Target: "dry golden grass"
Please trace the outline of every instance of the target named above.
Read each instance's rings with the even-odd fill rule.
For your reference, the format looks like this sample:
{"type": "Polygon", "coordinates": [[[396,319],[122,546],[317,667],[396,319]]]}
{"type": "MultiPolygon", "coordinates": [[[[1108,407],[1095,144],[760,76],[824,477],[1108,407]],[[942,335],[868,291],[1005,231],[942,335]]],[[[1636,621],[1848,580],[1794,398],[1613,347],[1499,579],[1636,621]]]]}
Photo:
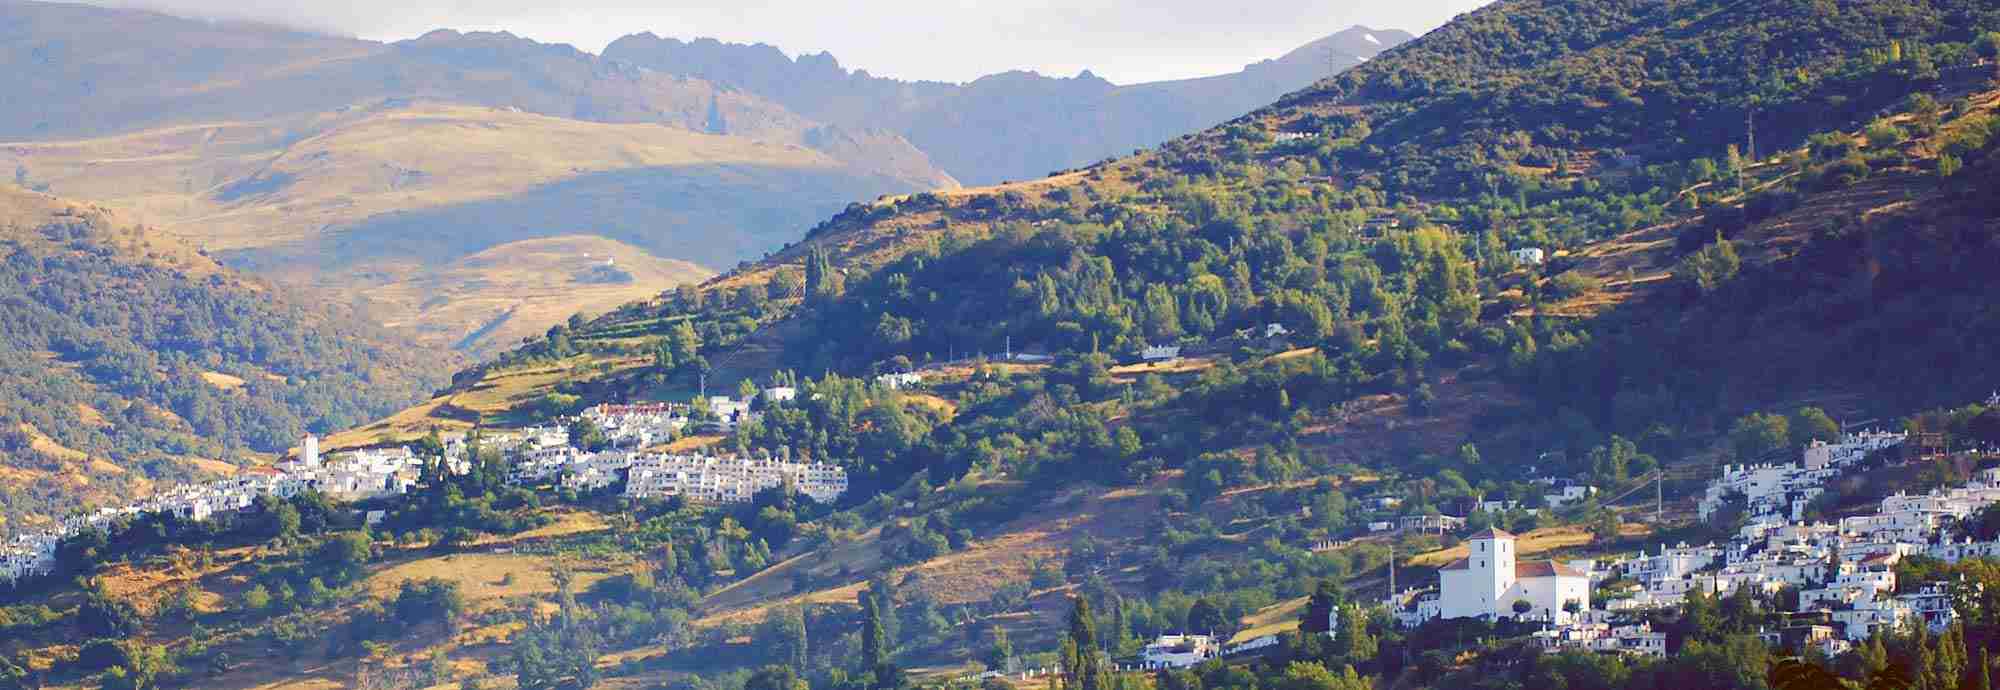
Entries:
{"type": "Polygon", "coordinates": [[[511,345],[577,313],[598,314],[628,303],[649,300],[681,284],[706,280],[715,273],[690,262],[658,258],[637,247],[598,236],[564,236],[517,241],[484,250],[441,267],[426,269],[405,279],[360,291],[373,311],[389,316],[384,325],[410,333],[421,341],[489,347],[511,345]],[[592,273],[609,269],[630,277],[623,282],[592,282],[592,273]]]}
{"type": "Polygon", "coordinates": [[[334,434],[322,440],[322,450],[330,451],[412,441],[422,437],[434,428],[444,432],[465,431],[480,423],[489,427],[503,426],[510,411],[554,389],[556,384],[566,381],[587,381],[599,376],[594,367],[600,363],[611,363],[615,372],[648,365],[651,361],[644,357],[607,360],[578,356],[555,366],[497,371],[469,387],[403,410],[392,416],[364,426],[334,434]]]}
{"type": "Polygon", "coordinates": [[[1236,644],[1260,637],[1298,629],[1299,620],[1309,599],[1307,596],[1280,602],[1260,610],[1241,619],[1242,630],[1230,639],[1229,644],[1236,644]]]}
{"type": "MultiPolygon", "coordinates": [[[[420,559],[399,564],[374,573],[361,583],[370,594],[379,598],[393,598],[403,581],[437,578],[458,584],[471,612],[501,605],[502,600],[514,597],[551,595],[557,590],[551,573],[559,561],[551,556],[508,553],[462,553],[420,559]]],[[[618,572],[615,565],[602,562],[566,562],[576,577],[574,587],[579,591],[618,572]]]]}
{"type": "Polygon", "coordinates": [[[689,453],[713,446],[724,441],[729,437],[717,434],[696,434],[682,437],[657,447],[657,452],[674,453],[689,453]]]}
{"type": "Polygon", "coordinates": [[[225,476],[233,476],[241,469],[237,466],[223,461],[201,458],[186,458],[182,462],[200,471],[225,476]]]}
{"type": "MultiPolygon", "coordinates": [[[[21,167],[65,194],[115,206],[214,252],[301,246],[328,230],[395,213],[444,208],[502,199],[589,175],[679,166],[745,165],[761,169],[831,172],[846,169],[841,161],[807,147],[737,136],[716,136],[655,124],[611,124],[549,117],[508,110],[445,104],[420,104],[400,109],[361,108],[259,121],[181,125],[105,138],[0,144],[0,166],[21,167]]],[[[326,258],[317,256],[270,268],[281,277],[362,297],[383,320],[405,328],[428,345],[453,346],[476,328],[512,315],[478,343],[502,346],[579,311],[601,311],[712,274],[691,264],[661,260],[629,246],[611,251],[636,279],[621,285],[548,284],[555,273],[529,260],[539,247],[503,247],[484,268],[421,265],[404,257],[359,257],[365,263],[321,274],[326,258]]]]}
{"type": "MultiPolygon", "coordinates": [[[[1526,556],[1552,550],[1587,545],[1593,538],[1585,528],[1574,526],[1561,526],[1534,530],[1517,536],[1516,548],[1519,555],[1526,556]]],[[[1470,546],[1461,544],[1453,547],[1416,555],[1407,561],[1409,565],[1440,567],[1468,555],[1470,546]]]]}
{"type": "Polygon", "coordinates": [[[1182,358],[1171,361],[1155,363],[1143,363],[1124,365],[1111,368],[1108,373],[1113,377],[1122,381],[1133,381],[1147,374],[1175,374],[1196,372],[1212,368],[1216,362],[1210,358],[1182,358]]]}
{"type": "Polygon", "coordinates": [[[203,371],[199,374],[200,378],[214,388],[224,391],[232,391],[243,387],[247,383],[242,378],[218,372],[203,371]]]}
{"type": "Polygon", "coordinates": [[[832,168],[839,162],[811,150],[646,124],[609,124],[565,119],[492,108],[443,104],[421,104],[396,110],[358,109],[253,122],[221,122],[171,127],[97,139],[11,143],[0,147],[0,164],[24,165],[41,181],[73,195],[125,208],[216,249],[254,248],[306,238],[324,228],[391,211],[427,208],[503,197],[576,176],[632,168],[713,163],[739,163],[802,168],[832,168]],[[253,174],[294,176],[295,183],[241,203],[222,200],[216,192],[253,174]]]}
{"type": "Polygon", "coordinates": [[[917,405],[931,409],[938,412],[948,419],[954,417],[958,409],[956,404],[942,397],[928,393],[906,393],[904,396],[906,400],[917,405]]]}
{"type": "Polygon", "coordinates": [[[109,421],[99,411],[87,404],[79,403],[76,405],[79,416],[79,421],[83,424],[93,426],[105,426],[109,425],[109,421]]]}
{"type": "MultiPolygon", "coordinates": [[[[1517,536],[1516,547],[1518,553],[1524,556],[1546,552],[1589,545],[1594,539],[1587,529],[1577,526],[1561,526],[1534,530],[1517,536]]],[[[1453,561],[1467,556],[1469,547],[1464,543],[1453,547],[1417,555],[1407,561],[1409,565],[1440,567],[1453,561]]],[[[1625,523],[1620,526],[1621,537],[1636,537],[1648,534],[1648,528],[1640,524],[1625,523]]]]}

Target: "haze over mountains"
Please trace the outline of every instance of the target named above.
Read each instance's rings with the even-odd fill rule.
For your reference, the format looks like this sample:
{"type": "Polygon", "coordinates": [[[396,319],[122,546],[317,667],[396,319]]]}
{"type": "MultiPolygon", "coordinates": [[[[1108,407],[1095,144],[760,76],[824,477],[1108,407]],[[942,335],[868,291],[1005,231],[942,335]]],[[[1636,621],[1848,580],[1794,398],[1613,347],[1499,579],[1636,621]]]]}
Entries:
{"type": "MultiPolygon", "coordinates": [[[[607,306],[562,292],[524,291],[502,276],[487,276],[448,286],[427,273],[469,256],[543,238],[600,237],[670,261],[720,268],[757,258],[845,205],[877,196],[1036,176],[1154,143],[1226,119],[1410,38],[1402,32],[1353,29],[1231,76],[1120,87],[1086,73],[1071,79],[1008,72],[963,85],[888,80],[845,70],[828,54],[790,60],[775,48],[631,36],[599,56],[506,34],[438,31],[410,41],[381,43],[247,24],[184,19],[147,11],[35,2],[3,2],[0,10],[0,88],[15,96],[0,117],[0,168],[22,186],[111,205],[184,237],[233,265],[365,302],[375,317],[430,342],[480,353],[533,333],[573,310],[607,306]]],[[[689,265],[635,273],[623,294],[652,294],[707,272],[689,265]]]]}
{"type": "Polygon", "coordinates": [[[811,118],[854,126],[870,124],[895,130],[930,155],[932,160],[963,182],[980,185],[1029,178],[1152,145],[1241,114],[1413,38],[1407,32],[1353,27],[1235,73],[1204,78],[1120,86],[1087,72],[1068,79],[1017,71],[992,75],[964,84],[887,79],[845,69],[827,53],[789,58],[773,46],[730,44],[708,39],[685,42],[648,33],[624,37],[607,47],[603,58],[662,72],[685,75],[758,94],[811,118]]]}

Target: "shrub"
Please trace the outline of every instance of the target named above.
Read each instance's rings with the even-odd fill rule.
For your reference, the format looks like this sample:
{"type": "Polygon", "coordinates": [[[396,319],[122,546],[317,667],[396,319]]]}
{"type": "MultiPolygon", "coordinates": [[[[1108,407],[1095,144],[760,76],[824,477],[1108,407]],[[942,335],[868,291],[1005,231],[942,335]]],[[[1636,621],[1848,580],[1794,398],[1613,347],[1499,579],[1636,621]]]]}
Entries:
{"type": "Polygon", "coordinates": [[[1894,146],[1905,140],[1907,134],[1900,128],[1887,122],[1878,121],[1870,125],[1865,131],[1866,140],[1871,148],[1884,149],[1894,146]]]}
{"type": "Polygon", "coordinates": [[[1594,277],[1574,271],[1570,271],[1559,275],[1550,281],[1553,294],[1559,298],[1572,298],[1592,294],[1598,291],[1601,287],[1601,283],[1594,277]]]}
{"type": "Polygon", "coordinates": [[[1857,154],[1851,154],[1827,164],[1821,168],[1818,177],[1819,185],[1822,190],[1835,189],[1851,185],[1866,179],[1871,171],[1867,162],[1857,154]]]}

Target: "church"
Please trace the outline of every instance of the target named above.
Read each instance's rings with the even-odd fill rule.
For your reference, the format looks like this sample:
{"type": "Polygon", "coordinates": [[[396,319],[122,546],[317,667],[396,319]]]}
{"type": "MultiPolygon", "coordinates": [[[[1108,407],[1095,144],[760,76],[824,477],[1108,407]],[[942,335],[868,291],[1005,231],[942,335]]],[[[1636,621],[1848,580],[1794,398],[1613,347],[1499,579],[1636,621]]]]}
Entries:
{"type": "Polygon", "coordinates": [[[1573,568],[1551,561],[1520,562],[1516,561],[1515,536],[1502,530],[1489,528],[1467,539],[1468,557],[1452,562],[1441,570],[1438,618],[1481,618],[1490,620],[1520,616],[1527,619],[1566,622],[1574,616],[1564,609],[1566,604],[1575,602],[1574,611],[1589,610],[1590,583],[1588,575],[1573,568]],[[1516,601],[1525,601],[1530,607],[1525,614],[1516,613],[1516,601]]]}

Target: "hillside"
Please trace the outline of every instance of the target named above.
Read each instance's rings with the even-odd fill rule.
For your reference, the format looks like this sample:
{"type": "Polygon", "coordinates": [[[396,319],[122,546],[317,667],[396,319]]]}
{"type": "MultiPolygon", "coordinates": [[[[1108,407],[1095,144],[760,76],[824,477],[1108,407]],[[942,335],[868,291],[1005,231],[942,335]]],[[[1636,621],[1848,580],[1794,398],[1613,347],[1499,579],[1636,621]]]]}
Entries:
{"type": "Polygon", "coordinates": [[[344,428],[402,406],[437,383],[435,367],[454,363],[419,353],[375,327],[358,324],[350,311],[320,307],[281,289],[240,276],[156,229],[137,226],[103,209],[9,187],[0,187],[0,243],[5,338],[0,348],[0,477],[0,526],[12,531],[109,498],[144,494],[151,485],[227,473],[290,447],[306,431],[344,428]]]}
{"type": "MultiPolygon", "coordinates": [[[[1524,553],[1588,558],[1727,537],[1734,525],[1680,520],[1710,466],[1791,454],[1838,418],[1962,435],[1989,411],[1962,403],[1992,388],[1994,265],[2000,262],[2000,92],[1992,81],[2000,8],[1959,0],[1814,2],[1503,0],[1353,71],[1237,120],[1142,153],[1032,182],[901,196],[849,207],[770,259],[572,324],[460,374],[436,399],[340,437],[335,445],[422,440],[431,428],[523,427],[600,402],[675,400],[777,384],[798,389],[730,433],[681,437],[659,447],[839,462],[852,483],[833,506],[778,490],[725,506],[498,485],[505,461],[487,455],[463,475],[431,477],[370,533],[332,520],[290,536],[270,533],[261,515],[189,536],[199,550],[270,549],[178,571],[173,590],[223,602],[109,627],[93,592],[61,584],[23,595],[12,654],[41,678],[86,685],[116,662],[179,682],[234,687],[355,684],[392,675],[413,688],[451,680],[539,687],[807,687],[847,690],[945,685],[986,668],[1058,668],[1070,687],[1482,687],[1764,687],[1763,602],[1750,597],[1656,612],[1677,653],[1658,659],[1540,654],[1527,623],[1450,623],[1402,631],[1374,606],[1393,558],[1400,583],[1431,583],[1459,537],[1374,529],[1370,524],[1449,512],[1524,535],[1524,553]],[[1158,633],[1274,631],[1322,620],[1339,605],[1340,637],[1289,636],[1260,657],[1183,672],[1105,677],[1075,659],[1130,660],[1158,633]],[[1547,504],[1538,476],[1580,480],[1602,495],[1557,509],[1469,514],[1481,498],[1547,504]],[[1756,154],[1725,113],[1747,106],[1823,110],[1811,127],[1758,127],[1756,154]],[[1663,523],[1611,498],[1645,490],[1653,477],[1673,509],[1663,523]],[[1597,98],[1544,100],[1549,84],[1603,83],[1597,98]],[[1720,45],[1788,66],[1779,85],[1720,45]],[[128,641],[86,655],[69,641],[103,633],[128,641]],[[1140,361],[1148,345],[1179,345],[1173,361],[1140,361]],[[228,630],[201,640],[181,632],[190,620],[228,630]],[[873,377],[903,370],[921,380],[895,388],[873,377]],[[251,648],[301,662],[242,663],[251,648]],[[437,576],[394,592],[380,578],[437,576]]],[[[1970,473],[1980,453],[1883,471],[1912,487],[1970,473]]],[[[172,563],[174,548],[141,523],[102,552],[172,563]]],[[[121,579],[122,559],[69,547],[64,565],[121,579]]],[[[1960,603],[1987,642],[2000,602],[1960,603]]],[[[1922,657],[1935,642],[1898,635],[1895,655],[1922,657]]],[[[1009,675],[970,682],[1040,687],[1056,678],[1009,675]]],[[[1973,565],[1983,591],[2000,591],[1988,565],[1973,565]]]]}
{"type": "Polygon", "coordinates": [[[998,73],[963,84],[900,81],[845,69],[827,53],[789,58],[773,46],[728,44],[706,38],[687,42],[646,33],[623,37],[606,48],[604,58],[663,73],[682,75],[743,89],[815,119],[851,126],[884,127],[903,135],[956,178],[976,185],[1028,179],[1158,144],[1176,136],[1230,119],[1337,71],[1347,69],[1413,38],[1407,32],[1353,27],[1235,73],[1178,81],[1116,85],[1086,72],[1070,79],[1023,72],[998,73]]]}
{"type": "MultiPolygon", "coordinates": [[[[853,199],[912,184],[850,165],[811,149],[651,125],[597,123],[442,103],[384,106],[278,121],[177,127],[90,140],[0,145],[0,165],[13,164],[36,187],[116,205],[196,243],[233,265],[291,283],[320,286],[340,295],[370,295],[370,314],[428,343],[477,353],[508,345],[514,340],[461,339],[491,318],[457,319],[481,312],[476,304],[509,297],[507,280],[468,268],[494,262],[465,262],[482,251],[520,241],[587,234],[643,250],[632,258],[669,257],[705,265],[727,265],[783,242],[777,228],[793,227],[853,199]],[[412,280],[430,287],[408,300],[384,301],[382,293],[414,290],[412,280]],[[434,299],[452,303],[443,311],[419,308],[434,299]],[[467,279],[447,285],[440,274],[467,279]]],[[[549,308],[522,327],[534,332],[581,309],[606,307],[602,297],[566,305],[557,293],[542,296],[549,308]]],[[[653,295],[678,281],[652,280],[653,295]]]]}
{"type": "MultiPolygon", "coordinates": [[[[0,9],[9,39],[0,51],[1,84],[24,98],[0,120],[0,162],[20,185],[109,205],[174,232],[232,264],[289,284],[319,286],[348,299],[501,244],[588,233],[639,247],[663,258],[719,268],[759,256],[790,237],[773,231],[805,224],[859,198],[957,185],[905,139],[881,129],[816,122],[752,94],[698,80],[621,67],[580,51],[505,35],[443,31],[392,44],[330,38],[257,26],[188,20],[143,11],[8,0],[0,9]],[[382,238],[405,239],[414,224],[436,243],[384,252],[382,238]]],[[[431,344],[478,354],[509,343],[458,340],[481,322],[446,322],[453,310],[399,311],[373,315],[431,344]]],[[[451,293],[447,299],[491,299],[474,289],[451,293]]],[[[566,316],[587,305],[549,308],[566,316]]]]}

